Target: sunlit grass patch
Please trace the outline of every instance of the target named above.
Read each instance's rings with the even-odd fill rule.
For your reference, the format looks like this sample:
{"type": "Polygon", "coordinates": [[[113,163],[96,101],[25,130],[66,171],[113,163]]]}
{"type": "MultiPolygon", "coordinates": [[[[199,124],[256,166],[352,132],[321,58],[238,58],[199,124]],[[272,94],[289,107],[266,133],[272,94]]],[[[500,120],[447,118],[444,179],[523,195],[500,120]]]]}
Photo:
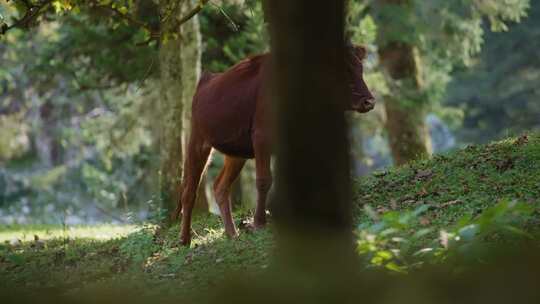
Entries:
{"type": "Polygon", "coordinates": [[[112,225],[106,224],[105,225],[79,226],[44,225],[12,225],[0,226],[0,242],[13,241],[17,240],[22,242],[33,241],[36,235],[40,240],[48,240],[58,238],[81,239],[107,240],[126,236],[137,229],[135,225],[112,225]]]}

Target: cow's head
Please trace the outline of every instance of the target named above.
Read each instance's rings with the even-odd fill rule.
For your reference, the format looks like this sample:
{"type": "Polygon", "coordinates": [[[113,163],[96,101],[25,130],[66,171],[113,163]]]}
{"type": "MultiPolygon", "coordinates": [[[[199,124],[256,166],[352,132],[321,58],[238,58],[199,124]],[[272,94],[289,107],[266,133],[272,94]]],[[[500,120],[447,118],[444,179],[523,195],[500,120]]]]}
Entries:
{"type": "Polygon", "coordinates": [[[346,49],[347,51],[347,59],[348,79],[351,92],[351,98],[348,110],[364,113],[371,111],[375,105],[375,99],[368,88],[363,78],[363,60],[366,56],[367,52],[365,48],[361,46],[357,46],[347,43],[346,49]]]}

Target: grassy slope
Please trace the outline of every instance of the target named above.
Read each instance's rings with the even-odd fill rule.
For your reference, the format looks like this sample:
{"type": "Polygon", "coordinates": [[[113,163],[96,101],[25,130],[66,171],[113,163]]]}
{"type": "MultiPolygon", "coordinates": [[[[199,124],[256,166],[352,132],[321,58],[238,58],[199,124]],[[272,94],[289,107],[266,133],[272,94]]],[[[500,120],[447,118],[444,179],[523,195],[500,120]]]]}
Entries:
{"type": "MultiPolygon", "coordinates": [[[[265,268],[269,261],[273,245],[271,228],[254,234],[244,232],[238,241],[228,241],[223,237],[220,222],[215,218],[196,219],[194,226],[196,236],[191,249],[176,247],[176,238],[178,231],[174,229],[164,233],[156,233],[155,228],[146,227],[125,237],[103,241],[77,237],[77,228],[68,239],[64,236],[43,242],[28,241],[16,246],[6,244],[0,245],[0,279],[5,287],[14,286],[25,288],[31,287],[76,290],[82,287],[90,292],[96,287],[137,288],[151,295],[181,294],[214,286],[226,272],[255,273],[265,268]]],[[[449,226],[465,214],[477,215],[502,199],[518,200],[538,205],[540,194],[540,135],[530,135],[527,140],[512,139],[487,146],[472,147],[426,161],[422,161],[359,181],[357,186],[355,214],[359,222],[369,221],[362,208],[363,204],[368,204],[380,212],[413,208],[419,205],[428,204],[433,207],[424,215],[420,225],[438,228],[449,226]]],[[[35,227],[28,234],[38,234],[42,239],[46,232],[35,227]]],[[[1,231],[3,238],[9,238],[8,228],[1,231]]]]}
{"type": "Polygon", "coordinates": [[[422,222],[425,226],[446,227],[465,215],[475,216],[502,200],[516,200],[533,204],[540,204],[540,133],[515,139],[510,139],[485,146],[471,146],[463,150],[446,155],[437,156],[431,160],[419,161],[388,172],[378,173],[371,177],[359,181],[355,200],[357,209],[355,213],[361,222],[369,219],[361,210],[362,204],[368,204],[379,212],[394,210],[410,209],[427,203],[430,207],[422,222]]]}

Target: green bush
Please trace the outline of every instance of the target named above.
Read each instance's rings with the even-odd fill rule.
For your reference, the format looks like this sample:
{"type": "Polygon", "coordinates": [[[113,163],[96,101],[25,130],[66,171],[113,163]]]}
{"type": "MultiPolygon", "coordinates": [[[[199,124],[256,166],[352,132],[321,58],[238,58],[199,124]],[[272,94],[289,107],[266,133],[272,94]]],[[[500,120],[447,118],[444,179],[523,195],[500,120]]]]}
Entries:
{"type": "Polygon", "coordinates": [[[510,201],[502,201],[475,218],[469,215],[463,217],[453,226],[446,229],[420,228],[424,219],[422,215],[432,206],[424,205],[413,210],[404,212],[391,211],[380,216],[369,206],[365,205],[365,211],[374,222],[361,225],[358,230],[357,250],[366,261],[367,267],[382,267],[391,271],[405,273],[425,265],[447,263],[459,265],[464,267],[471,262],[478,262],[489,257],[490,249],[504,242],[517,241],[533,237],[523,229],[534,211],[532,205],[510,201]]]}

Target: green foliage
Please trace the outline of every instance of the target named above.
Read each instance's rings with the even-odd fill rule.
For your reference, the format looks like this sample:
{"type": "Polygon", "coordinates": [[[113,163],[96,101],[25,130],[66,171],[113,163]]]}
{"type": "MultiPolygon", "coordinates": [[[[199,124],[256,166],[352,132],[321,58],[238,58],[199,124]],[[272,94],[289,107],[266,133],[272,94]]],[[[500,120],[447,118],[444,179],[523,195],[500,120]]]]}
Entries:
{"type": "Polygon", "coordinates": [[[391,93],[400,103],[413,109],[431,107],[441,102],[445,96],[447,86],[456,67],[470,66],[475,58],[481,51],[485,34],[485,19],[489,20],[492,30],[497,31],[506,30],[508,22],[518,22],[527,15],[530,4],[529,0],[496,1],[464,0],[456,1],[438,0],[430,1],[412,0],[410,1],[395,2],[375,1],[370,4],[370,13],[374,18],[377,29],[377,48],[383,48],[390,43],[403,43],[414,48],[418,68],[417,75],[410,75],[409,79],[397,81],[386,79],[387,85],[390,89],[391,93]],[[419,85],[412,84],[412,79],[419,80],[419,85]]]}
{"type": "Polygon", "coordinates": [[[425,56],[435,56],[452,64],[461,62],[469,63],[472,57],[481,50],[484,32],[482,18],[487,17],[494,31],[507,29],[507,22],[518,22],[525,17],[530,6],[530,0],[512,0],[511,3],[492,0],[485,1],[481,0],[467,0],[453,1],[437,0],[428,2],[417,0],[407,1],[405,5],[387,4],[373,4],[377,23],[384,24],[384,28],[380,27],[380,33],[378,37],[378,45],[383,46],[389,41],[399,41],[420,47],[425,56]]]}
{"type": "Polygon", "coordinates": [[[17,114],[5,115],[0,115],[0,164],[5,161],[20,157],[29,150],[29,139],[27,134],[28,130],[28,125],[23,121],[21,113],[15,113],[17,114]]]}
{"type": "Polygon", "coordinates": [[[109,19],[100,17],[92,9],[59,17],[53,22],[42,22],[39,28],[27,32],[15,31],[4,37],[10,44],[0,46],[1,65],[0,70],[0,128],[1,154],[8,157],[2,159],[7,166],[1,170],[0,201],[10,214],[29,207],[37,222],[58,223],[65,212],[74,213],[94,205],[103,210],[113,210],[130,205],[135,210],[148,207],[144,204],[150,197],[149,191],[152,175],[147,172],[151,162],[153,105],[157,91],[150,86],[141,88],[141,82],[147,77],[152,78],[156,70],[152,63],[157,51],[151,47],[137,47],[139,30],[120,24],[114,30],[108,25],[109,19]]]}
{"type": "Polygon", "coordinates": [[[363,45],[373,45],[376,39],[377,27],[371,15],[366,14],[366,5],[360,2],[356,1],[349,1],[348,9],[347,14],[347,23],[346,28],[352,42],[356,44],[363,45]]]}
{"type": "Polygon", "coordinates": [[[477,263],[479,259],[486,259],[495,245],[530,237],[538,232],[538,204],[540,196],[540,178],[538,174],[540,159],[540,135],[533,134],[484,146],[471,146],[461,151],[437,156],[432,160],[419,161],[388,172],[381,172],[358,182],[356,201],[358,221],[362,223],[358,231],[359,239],[359,251],[367,257],[368,264],[385,267],[392,271],[407,272],[427,264],[448,263],[464,266],[468,263],[477,263]]]}
{"type": "Polygon", "coordinates": [[[489,249],[495,247],[496,243],[504,240],[508,242],[517,242],[522,238],[533,239],[532,235],[523,230],[535,209],[529,204],[503,201],[487,209],[479,216],[475,218],[469,215],[465,216],[458,220],[454,226],[436,231],[432,228],[418,228],[427,220],[421,216],[432,206],[424,205],[419,207],[414,210],[401,212],[392,211],[379,215],[366,204],[366,214],[371,215],[374,222],[361,225],[358,231],[358,252],[367,262],[368,267],[383,267],[391,271],[406,273],[426,265],[448,263],[459,266],[459,270],[467,264],[472,265],[486,261],[489,257],[489,249]]]}
{"type": "MultiPolygon", "coordinates": [[[[107,19],[101,19],[96,16],[92,16],[92,11],[88,11],[84,14],[70,15],[59,18],[60,26],[55,28],[54,23],[48,26],[54,28],[43,36],[49,41],[40,48],[35,65],[30,72],[36,75],[47,75],[52,72],[58,75],[62,75],[70,80],[71,89],[77,92],[98,89],[114,88],[126,83],[141,81],[146,77],[152,76],[158,71],[157,64],[153,68],[153,61],[156,60],[157,50],[151,47],[139,47],[135,45],[143,40],[141,30],[122,24],[112,28],[107,19]]],[[[55,79],[45,78],[39,80],[42,85],[55,79]]]]}
{"type": "Polygon", "coordinates": [[[154,242],[155,236],[155,227],[143,226],[140,230],[129,235],[122,243],[119,247],[120,253],[130,259],[135,265],[139,265],[138,267],[149,258],[152,254],[160,249],[160,246],[154,242]]]}
{"type": "Polygon", "coordinates": [[[261,53],[268,51],[268,35],[266,32],[263,16],[262,6],[260,1],[247,1],[242,5],[224,2],[221,6],[214,6],[202,12],[200,16],[201,28],[202,34],[204,38],[203,69],[215,72],[221,72],[249,56],[261,53]]]}
{"type": "Polygon", "coordinates": [[[540,125],[538,118],[540,114],[540,93],[537,89],[540,78],[540,61],[537,55],[540,44],[540,3],[533,2],[530,11],[530,17],[517,24],[509,24],[509,33],[486,33],[484,50],[470,70],[461,70],[457,72],[448,90],[448,94],[445,98],[445,105],[462,108],[465,114],[463,128],[457,130],[457,134],[463,142],[485,142],[518,134],[524,130],[539,129],[540,125]]]}

